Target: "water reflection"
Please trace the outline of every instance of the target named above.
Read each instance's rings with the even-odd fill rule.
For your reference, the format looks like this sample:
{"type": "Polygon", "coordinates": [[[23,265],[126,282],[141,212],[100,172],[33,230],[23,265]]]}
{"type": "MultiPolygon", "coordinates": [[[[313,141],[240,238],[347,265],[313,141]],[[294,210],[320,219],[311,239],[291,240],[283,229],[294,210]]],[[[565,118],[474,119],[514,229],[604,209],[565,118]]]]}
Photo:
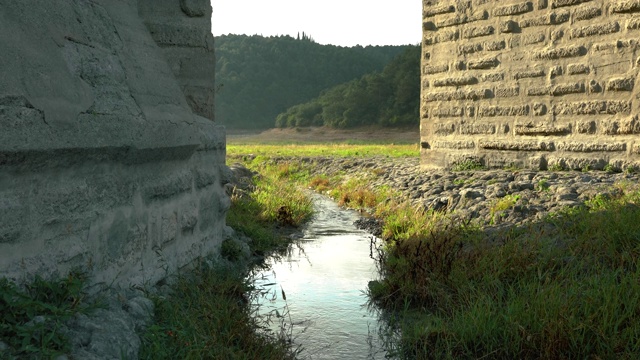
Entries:
{"type": "MultiPolygon", "coordinates": [[[[369,281],[378,278],[374,262],[370,257],[370,235],[356,228],[353,223],[358,217],[357,213],[339,208],[335,203],[314,193],[315,218],[305,227],[300,249],[295,249],[289,257],[269,262],[270,269],[258,274],[256,282],[257,287],[269,292],[269,296],[261,301],[260,314],[277,314],[284,320],[285,330],[291,334],[295,344],[303,347],[299,359],[385,359],[385,353],[376,333],[379,325],[376,315],[368,311],[365,305],[367,299],[364,291],[369,281]]],[[[273,331],[281,331],[277,321],[273,325],[273,331]]]]}

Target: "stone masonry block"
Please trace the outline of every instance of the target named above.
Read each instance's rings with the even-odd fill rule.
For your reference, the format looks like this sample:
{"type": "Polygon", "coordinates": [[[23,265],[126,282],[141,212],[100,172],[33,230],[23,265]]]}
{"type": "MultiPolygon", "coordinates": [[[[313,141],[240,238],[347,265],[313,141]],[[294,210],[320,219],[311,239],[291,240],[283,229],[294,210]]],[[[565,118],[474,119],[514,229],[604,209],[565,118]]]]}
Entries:
{"type": "Polygon", "coordinates": [[[434,124],[434,134],[437,135],[449,135],[454,133],[456,128],[454,123],[436,123],[438,124],[434,124]]]}
{"type": "Polygon", "coordinates": [[[424,32],[425,31],[435,31],[439,28],[438,27],[433,21],[424,21],[422,27],[424,32]]]}
{"type": "Polygon", "coordinates": [[[611,100],[607,101],[603,100],[589,100],[591,101],[569,102],[556,103],[553,107],[553,115],[580,115],[617,114],[629,114],[631,109],[631,101],[619,101],[611,100]]]}
{"type": "Polygon", "coordinates": [[[545,96],[550,94],[550,87],[548,86],[534,86],[527,88],[526,92],[527,96],[545,96]]]}
{"type": "Polygon", "coordinates": [[[550,49],[540,50],[533,53],[532,58],[536,60],[554,60],[564,58],[569,58],[574,57],[583,56],[587,54],[587,48],[581,45],[576,46],[571,46],[554,48],[550,49]]]}
{"type": "Polygon", "coordinates": [[[551,67],[549,70],[549,78],[552,79],[559,76],[563,75],[563,67],[559,65],[558,65],[551,67]]]}
{"type": "Polygon", "coordinates": [[[526,28],[538,26],[544,26],[551,25],[552,21],[550,15],[541,15],[535,17],[523,19],[518,22],[518,27],[521,28],[526,28]]]}
{"type": "Polygon", "coordinates": [[[446,107],[442,108],[435,108],[431,109],[430,113],[432,117],[444,118],[451,117],[460,117],[464,115],[464,107],[446,107]]]}
{"type": "Polygon", "coordinates": [[[504,73],[490,73],[488,74],[481,74],[480,76],[480,80],[484,82],[496,82],[503,81],[504,79],[504,73]]]}
{"type": "Polygon", "coordinates": [[[561,84],[557,85],[552,88],[550,93],[554,96],[561,96],[570,94],[585,93],[585,87],[584,83],[576,82],[577,83],[561,84]]]}
{"type": "Polygon", "coordinates": [[[434,79],[432,82],[432,86],[437,87],[446,87],[453,86],[457,87],[460,86],[477,84],[478,80],[475,76],[467,75],[463,75],[461,76],[450,77],[439,79],[434,79]]]}
{"type": "Polygon", "coordinates": [[[162,23],[158,24],[152,23],[146,23],[148,29],[152,37],[157,44],[163,46],[178,46],[208,48],[207,36],[210,36],[210,32],[199,26],[183,24],[170,24],[162,23]]]}
{"type": "Polygon", "coordinates": [[[549,161],[550,165],[552,163],[559,163],[564,169],[577,170],[589,169],[592,170],[602,170],[608,162],[602,158],[597,158],[563,157],[555,159],[549,161]]]}
{"type": "Polygon", "coordinates": [[[467,64],[468,69],[482,70],[489,69],[497,67],[500,63],[498,59],[494,57],[490,58],[486,58],[477,60],[470,60],[467,64]]]}
{"type": "Polygon", "coordinates": [[[555,42],[559,41],[560,40],[564,37],[564,30],[560,29],[559,29],[551,32],[551,34],[550,39],[555,42]]]}
{"type": "Polygon", "coordinates": [[[532,68],[534,69],[529,69],[517,70],[513,72],[514,79],[517,80],[525,78],[533,78],[544,77],[545,75],[545,70],[541,68],[532,68]]]}
{"type": "Polygon", "coordinates": [[[435,24],[436,28],[441,28],[459,25],[467,23],[469,19],[466,15],[462,14],[458,14],[456,15],[441,19],[438,19],[435,24]]]}
{"type": "Polygon", "coordinates": [[[597,6],[584,6],[586,7],[579,8],[575,10],[573,16],[575,21],[577,21],[588,20],[602,15],[602,11],[601,7],[597,6]]]}
{"type": "Polygon", "coordinates": [[[589,93],[598,93],[602,92],[602,88],[600,84],[595,80],[591,80],[589,83],[589,93]]]}
{"type": "Polygon", "coordinates": [[[499,40],[497,41],[489,41],[485,43],[484,44],[484,48],[488,51],[497,51],[502,50],[506,48],[506,42],[503,40],[499,40]]]}
{"type": "Polygon", "coordinates": [[[603,130],[604,134],[609,135],[631,135],[640,134],[640,122],[637,116],[632,118],[623,120],[617,119],[607,121],[603,123],[603,130]]]}
{"type": "Polygon", "coordinates": [[[634,88],[635,79],[632,77],[625,77],[621,78],[615,78],[611,79],[607,82],[606,89],[608,91],[632,91],[634,88]]]}
{"type": "Polygon", "coordinates": [[[535,103],[532,105],[533,111],[533,115],[536,116],[541,116],[546,115],[547,111],[547,105],[543,103],[535,103]]]}
{"type": "Polygon", "coordinates": [[[619,1],[611,5],[610,9],[612,13],[627,13],[640,12],[640,1],[638,0],[628,0],[626,1],[619,1]]]}
{"type": "Polygon", "coordinates": [[[545,33],[538,33],[534,34],[527,34],[522,37],[522,43],[525,45],[530,45],[540,43],[545,41],[546,37],[545,33]]]}
{"type": "Polygon", "coordinates": [[[571,29],[570,38],[579,38],[591,36],[596,36],[609,34],[614,33],[620,31],[620,26],[617,21],[613,21],[608,23],[591,25],[578,28],[571,29]]]}
{"type": "Polygon", "coordinates": [[[475,142],[468,140],[460,140],[458,141],[434,141],[432,145],[434,149],[454,149],[458,150],[467,149],[471,149],[475,148],[475,142]]]}
{"type": "Polygon", "coordinates": [[[493,16],[510,16],[522,14],[528,12],[533,11],[533,2],[525,2],[521,3],[512,5],[501,6],[496,8],[492,11],[493,16]]]}
{"type": "Polygon", "coordinates": [[[465,100],[475,100],[486,99],[492,95],[491,89],[475,89],[471,90],[461,90],[442,92],[433,92],[427,93],[423,95],[423,101],[428,102],[442,101],[465,100]]]}
{"type": "Polygon", "coordinates": [[[209,14],[211,10],[211,4],[209,0],[180,0],[181,9],[184,13],[190,17],[203,17],[209,14]]]}
{"type": "Polygon", "coordinates": [[[557,149],[561,151],[580,152],[621,152],[626,151],[628,144],[619,142],[617,143],[602,143],[580,142],[561,142],[557,144],[557,149]]]}
{"type": "Polygon", "coordinates": [[[550,21],[550,25],[558,25],[569,21],[570,19],[570,13],[569,11],[565,11],[559,10],[561,11],[552,12],[549,17],[550,21]]]}
{"type": "Polygon", "coordinates": [[[524,19],[518,22],[521,28],[526,28],[530,27],[541,26],[558,25],[566,22],[570,20],[570,12],[566,10],[561,10],[557,11],[554,11],[548,14],[543,15],[524,19]]]}
{"type": "Polygon", "coordinates": [[[427,8],[423,11],[423,16],[424,18],[433,17],[433,16],[443,14],[455,12],[455,7],[452,5],[442,5],[438,6],[435,6],[427,8]]]}
{"type": "Polygon", "coordinates": [[[479,37],[492,35],[495,33],[495,29],[493,26],[487,25],[485,26],[479,26],[468,28],[463,31],[463,38],[467,38],[467,39],[479,37]]]}
{"type": "Polygon", "coordinates": [[[460,124],[460,133],[463,135],[491,135],[496,133],[496,126],[493,124],[477,123],[472,124],[460,124]]]}
{"type": "Polygon", "coordinates": [[[459,39],[460,33],[458,30],[449,30],[447,31],[439,31],[437,38],[438,42],[442,43],[443,42],[447,42],[456,41],[459,39]]]}
{"type": "Polygon", "coordinates": [[[554,142],[526,141],[516,141],[484,140],[479,141],[479,147],[483,149],[490,150],[520,151],[554,151],[554,142]]]}
{"type": "Polygon", "coordinates": [[[579,134],[595,134],[596,132],[596,122],[594,121],[590,121],[586,120],[588,121],[578,121],[577,124],[576,129],[579,134]]]}
{"type": "Polygon", "coordinates": [[[480,106],[478,110],[478,115],[482,117],[510,116],[525,116],[529,114],[530,109],[530,105],[519,105],[515,106],[480,106]]]}
{"type": "Polygon", "coordinates": [[[484,50],[483,49],[483,44],[481,43],[476,43],[474,44],[464,44],[459,46],[458,49],[458,53],[461,55],[470,54],[484,50]]]}
{"type": "Polygon", "coordinates": [[[512,20],[508,20],[500,23],[500,32],[503,33],[513,33],[517,31],[519,27],[518,23],[512,20]]]}
{"type": "Polygon", "coordinates": [[[148,202],[170,198],[171,197],[191,190],[193,183],[193,174],[189,172],[185,172],[160,181],[155,184],[148,185],[146,188],[142,189],[143,198],[148,202]]]}
{"type": "Polygon", "coordinates": [[[514,127],[514,131],[516,135],[529,136],[541,136],[564,135],[571,133],[571,125],[567,124],[557,124],[549,122],[541,122],[525,121],[527,122],[516,123],[514,127]]]}
{"type": "Polygon", "coordinates": [[[567,73],[570,75],[584,74],[588,74],[590,73],[590,69],[589,65],[585,64],[569,64],[567,67],[567,73]]]}
{"type": "Polygon", "coordinates": [[[636,30],[640,29],[640,18],[631,18],[633,19],[629,19],[626,24],[626,28],[630,30],[636,30]]]}
{"type": "Polygon", "coordinates": [[[593,1],[591,0],[552,0],[551,7],[554,8],[569,6],[577,5],[583,3],[593,1]]]}
{"type": "Polygon", "coordinates": [[[427,65],[423,67],[423,74],[427,75],[441,73],[449,71],[449,65],[447,64],[441,64],[439,65],[427,65]]]}
{"type": "Polygon", "coordinates": [[[520,88],[517,86],[512,86],[510,87],[497,87],[494,91],[496,98],[502,98],[515,97],[519,96],[520,88]]]}

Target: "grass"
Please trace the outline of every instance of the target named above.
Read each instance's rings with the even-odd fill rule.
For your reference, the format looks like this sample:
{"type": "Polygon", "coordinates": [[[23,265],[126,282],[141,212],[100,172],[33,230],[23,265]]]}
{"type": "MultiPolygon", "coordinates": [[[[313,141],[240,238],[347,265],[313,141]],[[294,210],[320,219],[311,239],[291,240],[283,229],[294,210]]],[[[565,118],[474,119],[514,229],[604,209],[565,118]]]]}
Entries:
{"type": "Polygon", "coordinates": [[[340,157],[366,157],[373,156],[396,157],[419,157],[419,145],[415,144],[399,144],[395,145],[385,144],[376,144],[372,145],[362,144],[355,145],[340,143],[333,144],[315,144],[311,145],[295,144],[268,144],[264,145],[246,144],[227,144],[227,154],[232,157],[235,155],[245,155],[250,154],[256,156],[283,157],[317,157],[321,156],[340,157]]]}
{"type": "MultiPolygon", "coordinates": [[[[327,192],[344,205],[371,211],[384,220],[383,237],[376,245],[382,280],[370,282],[369,295],[374,306],[381,307],[389,316],[388,333],[388,350],[400,358],[417,359],[540,359],[592,358],[597,359],[634,359],[640,356],[640,190],[636,184],[618,184],[616,195],[595,197],[583,207],[566,209],[527,227],[507,229],[499,232],[486,230],[443,214],[416,210],[390,188],[372,189],[367,185],[377,174],[357,179],[339,175],[310,176],[310,169],[302,165],[292,174],[296,184],[312,187],[327,192]]],[[[507,196],[491,206],[494,216],[515,206],[519,199],[515,196],[507,196]]],[[[549,183],[542,179],[535,188],[541,192],[549,191],[549,183]]],[[[344,156],[344,150],[327,151],[322,156],[344,156]]],[[[476,170],[480,165],[469,163],[456,170],[476,170]]],[[[297,149],[304,157],[313,152],[297,149]]],[[[552,166],[552,171],[564,170],[552,166]]]]}
{"type": "Polygon", "coordinates": [[[83,290],[86,279],[84,275],[78,272],[73,272],[62,279],[44,279],[38,276],[29,284],[23,287],[19,287],[5,279],[0,279],[0,340],[8,346],[8,351],[2,355],[11,358],[54,358],[70,351],[70,341],[61,331],[64,324],[76,314],[81,313],[87,314],[100,305],[95,302],[86,301],[85,294],[83,290]]]}
{"type": "Polygon", "coordinates": [[[256,297],[261,295],[254,291],[250,277],[246,277],[243,270],[233,268],[213,267],[202,264],[188,274],[177,277],[171,287],[172,291],[169,297],[154,297],[156,323],[148,329],[143,338],[143,349],[140,359],[262,359],[272,360],[294,359],[296,353],[286,337],[277,337],[267,331],[268,323],[256,315],[256,297]]]}
{"type": "Polygon", "coordinates": [[[503,197],[494,202],[494,203],[490,208],[491,224],[497,223],[497,216],[503,216],[505,211],[513,208],[520,199],[519,195],[510,194],[503,197]]]}
{"type": "Polygon", "coordinates": [[[640,191],[636,188],[617,198],[609,199],[596,199],[583,208],[567,209],[530,228],[512,229],[496,235],[485,232],[481,229],[459,225],[453,220],[427,221],[432,224],[421,234],[387,239],[380,250],[380,263],[384,279],[370,286],[370,293],[375,302],[386,308],[403,311],[410,320],[400,322],[402,338],[394,344],[396,354],[403,358],[440,359],[473,359],[485,356],[492,358],[547,359],[580,358],[637,358],[640,353],[640,237],[640,191]]]}
{"type": "MultiPolygon", "coordinates": [[[[297,353],[286,333],[276,334],[269,332],[271,318],[257,316],[260,293],[252,287],[251,266],[260,266],[256,263],[251,264],[249,269],[241,265],[244,250],[236,241],[226,240],[221,245],[221,255],[228,260],[238,263],[233,267],[211,266],[203,263],[194,269],[172,279],[169,296],[154,296],[156,321],[143,336],[142,359],[271,359],[275,360],[294,359],[297,353]]],[[[227,216],[227,224],[250,238],[250,254],[256,260],[286,252],[292,242],[285,234],[308,220],[312,213],[311,202],[302,189],[288,179],[308,179],[309,175],[294,163],[275,163],[259,157],[245,163],[253,169],[258,171],[260,175],[253,179],[254,190],[247,195],[240,192],[231,195],[232,204],[227,216]]]]}

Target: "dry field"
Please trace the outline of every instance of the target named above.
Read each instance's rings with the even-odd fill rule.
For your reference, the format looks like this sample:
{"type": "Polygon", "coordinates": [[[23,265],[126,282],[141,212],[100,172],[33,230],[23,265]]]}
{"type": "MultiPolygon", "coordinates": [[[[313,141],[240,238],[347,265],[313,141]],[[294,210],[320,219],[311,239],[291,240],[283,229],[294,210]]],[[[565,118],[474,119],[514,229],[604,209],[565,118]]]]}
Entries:
{"type": "Polygon", "coordinates": [[[375,143],[417,144],[420,140],[419,131],[417,128],[411,129],[402,129],[373,127],[369,127],[354,129],[335,129],[324,127],[312,127],[308,128],[297,128],[271,129],[263,131],[228,130],[227,137],[227,141],[232,144],[262,144],[285,143],[375,143]]]}

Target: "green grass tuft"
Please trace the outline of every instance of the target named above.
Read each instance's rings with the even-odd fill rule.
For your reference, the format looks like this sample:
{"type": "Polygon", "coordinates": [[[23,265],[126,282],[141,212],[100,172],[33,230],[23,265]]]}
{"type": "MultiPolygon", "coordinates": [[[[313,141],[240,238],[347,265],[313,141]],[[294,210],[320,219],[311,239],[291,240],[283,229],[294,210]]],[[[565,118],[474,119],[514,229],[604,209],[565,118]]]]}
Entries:
{"type": "Polygon", "coordinates": [[[88,313],[99,306],[96,302],[87,302],[83,290],[86,278],[82,273],[72,272],[66,277],[55,280],[48,280],[38,276],[29,284],[23,287],[19,287],[5,279],[0,279],[0,340],[6,343],[9,348],[7,356],[21,358],[52,358],[67,353],[70,349],[69,339],[60,331],[65,322],[78,313],[88,313]]]}

